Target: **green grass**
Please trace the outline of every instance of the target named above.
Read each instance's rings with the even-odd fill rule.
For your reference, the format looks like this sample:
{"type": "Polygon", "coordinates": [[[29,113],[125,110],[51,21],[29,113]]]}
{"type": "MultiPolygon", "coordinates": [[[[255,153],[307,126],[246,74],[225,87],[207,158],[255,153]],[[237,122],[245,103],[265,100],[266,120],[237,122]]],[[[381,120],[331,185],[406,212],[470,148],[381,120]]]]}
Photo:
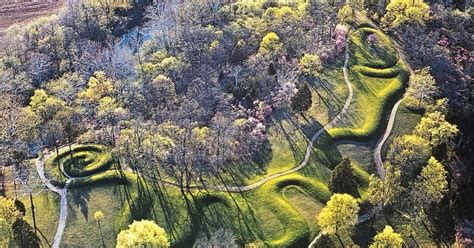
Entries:
{"type": "Polygon", "coordinates": [[[400,106],[396,115],[394,125],[391,133],[387,140],[382,148],[382,158],[384,158],[390,145],[396,137],[411,133],[422,118],[422,114],[419,112],[415,112],[406,104],[405,97],[400,106]]]}
{"type": "Polygon", "coordinates": [[[305,190],[298,186],[290,185],[285,188],[282,192],[287,201],[294,207],[308,224],[311,232],[315,234],[319,231],[319,227],[315,224],[317,213],[319,213],[324,206],[324,204],[319,201],[315,199],[305,190]]]}
{"type": "MultiPolygon", "coordinates": [[[[34,196],[33,200],[35,208],[35,216],[37,227],[39,230],[38,236],[42,243],[46,246],[50,246],[53,240],[58,222],[59,210],[59,205],[60,199],[59,195],[53,192],[49,191],[43,191],[43,192],[34,196]]],[[[28,223],[33,227],[33,221],[30,201],[28,196],[19,198],[25,206],[26,210],[26,214],[25,218],[28,223]]]]}
{"type": "Polygon", "coordinates": [[[75,247],[92,247],[102,245],[102,238],[99,230],[98,223],[94,221],[93,216],[96,211],[103,211],[104,217],[100,222],[101,228],[103,233],[104,241],[107,247],[113,247],[115,244],[115,237],[121,229],[125,229],[130,220],[130,215],[127,210],[128,204],[126,194],[127,186],[114,184],[104,184],[99,187],[85,187],[68,190],[68,219],[64,237],[62,241],[62,246],[75,247]]]}
{"type": "Polygon", "coordinates": [[[349,50],[351,57],[350,65],[358,65],[371,68],[382,69],[393,67],[398,62],[399,58],[398,53],[387,36],[381,32],[375,29],[366,27],[355,30],[349,37],[349,50]],[[371,44],[367,38],[371,35],[375,36],[375,44],[371,44]]]}
{"type": "Polygon", "coordinates": [[[398,54],[388,38],[382,33],[374,29],[368,28],[362,28],[349,35],[349,50],[350,54],[349,69],[349,78],[353,84],[354,96],[353,101],[348,111],[344,116],[344,120],[342,124],[328,131],[334,140],[344,140],[369,141],[381,132],[381,126],[387,121],[383,118],[386,117],[392,105],[401,94],[408,79],[407,69],[403,61],[398,61],[398,54]],[[377,42],[369,47],[367,37],[370,33],[377,36],[377,42]]]}
{"type": "Polygon", "coordinates": [[[307,244],[311,236],[311,229],[315,229],[316,219],[312,222],[307,223],[305,219],[291,203],[283,196],[282,191],[289,186],[297,186],[307,192],[309,197],[320,202],[325,202],[330,198],[330,193],[325,183],[314,179],[295,174],[291,174],[271,181],[263,185],[254,192],[255,199],[261,199],[253,207],[269,209],[275,216],[282,225],[274,225],[274,223],[265,223],[262,227],[266,230],[265,237],[266,242],[269,246],[276,247],[285,247],[292,246],[297,247],[307,244]],[[314,227],[310,228],[311,224],[314,227]]]}

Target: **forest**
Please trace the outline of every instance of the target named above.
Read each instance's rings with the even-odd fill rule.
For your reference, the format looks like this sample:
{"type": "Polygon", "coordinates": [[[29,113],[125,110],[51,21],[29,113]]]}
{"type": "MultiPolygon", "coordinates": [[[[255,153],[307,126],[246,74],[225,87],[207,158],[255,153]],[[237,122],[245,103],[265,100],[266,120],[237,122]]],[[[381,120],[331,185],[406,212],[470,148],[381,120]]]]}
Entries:
{"type": "Polygon", "coordinates": [[[202,248],[247,247],[474,247],[474,99],[473,8],[470,0],[147,0],[65,0],[49,2],[10,1],[0,8],[0,190],[0,247],[193,247],[202,248]]]}

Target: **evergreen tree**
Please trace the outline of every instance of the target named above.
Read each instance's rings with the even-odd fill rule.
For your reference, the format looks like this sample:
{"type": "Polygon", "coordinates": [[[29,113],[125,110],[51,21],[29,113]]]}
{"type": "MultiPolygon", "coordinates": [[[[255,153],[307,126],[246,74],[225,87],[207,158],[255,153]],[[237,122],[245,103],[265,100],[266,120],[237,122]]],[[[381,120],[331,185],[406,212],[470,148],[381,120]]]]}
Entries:
{"type": "Polygon", "coordinates": [[[306,84],[304,83],[298,90],[296,94],[292,99],[291,106],[293,110],[298,112],[301,113],[308,110],[311,107],[312,103],[312,97],[311,92],[306,84]]]}
{"type": "Polygon", "coordinates": [[[332,173],[329,183],[329,188],[332,193],[346,193],[350,194],[355,197],[359,196],[358,195],[357,186],[358,186],[356,177],[353,173],[349,159],[345,158],[342,162],[335,167],[332,173]]]}

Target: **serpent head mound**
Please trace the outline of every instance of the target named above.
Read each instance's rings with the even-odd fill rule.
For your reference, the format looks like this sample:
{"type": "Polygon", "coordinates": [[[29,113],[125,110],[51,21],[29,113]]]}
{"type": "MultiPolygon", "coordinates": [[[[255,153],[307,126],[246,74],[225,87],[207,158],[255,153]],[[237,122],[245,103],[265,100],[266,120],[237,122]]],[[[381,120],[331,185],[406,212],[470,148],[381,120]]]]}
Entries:
{"type": "Polygon", "coordinates": [[[398,52],[388,37],[378,30],[371,28],[366,27],[355,30],[349,37],[349,49],[354,63],[351,65],[357,65],[370,68],[379,69],[385,69],[390,68],[396,65],[399,59],[398,52]]]}
{"type": "Polygon", "coordinates": [[[108,170],[112,166],[113,162],[111,154],[107,151],[105,146],[97,145],[81,145],[77,146],[73,146],[71,150],[67,149],[58,154],[54,159],[54,163],[58,163],[62,165],[62,169],[65,174],[70,177],[83,177],[92,175],[101,172],[108,170]]]}

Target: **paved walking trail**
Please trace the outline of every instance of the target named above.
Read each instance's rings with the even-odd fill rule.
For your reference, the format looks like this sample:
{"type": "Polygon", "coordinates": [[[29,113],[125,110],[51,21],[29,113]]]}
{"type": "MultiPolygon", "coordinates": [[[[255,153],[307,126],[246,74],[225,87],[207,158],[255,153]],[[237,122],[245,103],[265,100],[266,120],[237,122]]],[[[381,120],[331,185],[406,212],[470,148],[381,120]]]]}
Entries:
{"type": "Polygon", "coordinates": [[[374,161],[380,178],[383,179],[385,178],[385,170],[381,156],[381,151],[384,144],[390,135],[393,128],[394,123],[397,112],[402,100],[403,99],[399,99],[396,103],[392,109],[386,129],[384,134],[378,142],[375,148],[374,153],[374,161]]]}
{"type": "Polygon", "coordinates": [[[68,185],[72,179],[68,179],[66,182],[65,187],[61,189],[53,185],[46,177],[44,171],[44,163],[49,156],[48,154],[47,157],[41,157],[37,159],[36,164],[36,169],[43,183],[51,190],[56,193],[60,195],[60,211],[58,224],[56,233],[54,237],[52,247],[54,248],[58,248],[64,232],[66,224],[67,216],[67,189],[68,185]]]}

